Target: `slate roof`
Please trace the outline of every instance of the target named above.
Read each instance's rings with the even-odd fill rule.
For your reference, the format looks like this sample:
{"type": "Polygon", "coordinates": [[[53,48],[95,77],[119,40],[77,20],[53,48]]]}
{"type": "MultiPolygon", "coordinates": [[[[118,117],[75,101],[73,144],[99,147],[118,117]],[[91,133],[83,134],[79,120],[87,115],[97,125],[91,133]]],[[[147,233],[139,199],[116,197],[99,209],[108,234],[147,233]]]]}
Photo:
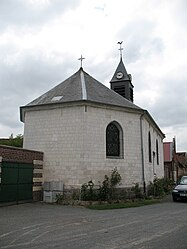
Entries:
{"type": "Polygon", "coordinates": [[[104,85],[95,79],[87,73],[81,68],[77,72],[67,79],[52,89],[42,95],[28,104],[27,103],[26,107],[46,105],[49,105],[57,103],[59,104],[62,103],[80,101],[89,101],[103,104],[107,104],[117,106],[135,109],[142,110],[142,109],[126,99],[104,85]]]}
{"type": "MultiPolygon", "coordinates": [[[[131,102],[107,87],[101,83],[84,71],[82,66],[77,72],[61,83],[47,92],[42,95],[31,102],[25,106],[20,106],[20,120],[24,123],[24,112],[31,108],[36,107],[40,107],[45,106],[45,110],[49,106],[53,106],[61,104],[70,103],[74,103],[82,101],[95,103],[96,104],[103,104],[112,106],[123,107],[139,113],[144,114],[151,120],[163,137],[166,137],[162,132],[149,113],[145,110],[136,105],[131,102]]],[[[120,63],[119,66],[122,65],[124,63],[120,63]]]]}
{"type": "Polygon", "coordinates": [[[114,82],[118,81],[116,82],[123,81],[130,81],[130,79],[129,75],[126,70],[126,69],[122,60],[122,58],[121,58],[117,68],[110,82],[114,82]],[[120,79],[116,79],[116,76],[117,72],[123,72],[124,76],[119,80],[120,79]]]}

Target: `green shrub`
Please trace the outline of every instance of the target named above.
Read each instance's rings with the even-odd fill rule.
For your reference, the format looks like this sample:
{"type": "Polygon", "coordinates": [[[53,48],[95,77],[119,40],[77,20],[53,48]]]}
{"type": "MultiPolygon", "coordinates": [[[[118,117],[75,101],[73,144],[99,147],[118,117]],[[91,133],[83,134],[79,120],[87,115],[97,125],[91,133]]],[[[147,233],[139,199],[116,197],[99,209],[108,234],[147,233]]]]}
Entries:
{"type": "Polygon", "coordinates": [[[113,200],[118,199],[118,196],[116,192],[116,187],[121,181],[121,176],[118,171],[116,167],[112,170],[112,171],[110,176],[105,175],[104,178],[103,182],[99,186],[98,196],[100,200],[105,201],[113,200]]]}
{"type": "Polygon", "coordinates": [[[81,200],[88,201],[94,201],[98,199],[97,192],[96,188],[95,190],[94,188],[94,184],[92,180],[89,181],[89,182],[82,185],[81,190],[81,200]]]}
{"type": "Polygon", "coordinates": [[[153,182],[153,184],[151,181],[148,187],[148,196],[161,197],[165,195],[166,194],[171,191],[172,188],[174,183],[173,182],[172,180],[163,178],[155,178],[153,182]]]}
{"type": "Polygon", "coordinates": [[[112,171],[111,175],[109,181],[110,179],[110,184],[111,188],[113,187],[117,187],[115,186],[121,182],[121,176],[118,171],[116,167],[112,170],[112,171]]]}
{"type": "Polygon", "coordinates": [[[112,171],[110,176],[105,175],[103,180],[102,183],[99,183],[99,188],[97,189],[94,188],[94,184],[92,180],[87,183],[83,184],[81,188],[81,200],[89,201],[93,201],[97,200],[106,201],[115,199],[117,196],[115,190],[116,186],[120,183],[121,179],[121,177],[118,171],[117,172],[117,168],[114,168],[112,171]]]}
{"type": "Polygon", "coordinates": [[[140,188],[138,183],[135,183],[135,184],[131,189],[131,190],[134,194],[136,199],[137,198],[138,199],[143,198],[142,189],[140,188]]]}
{"type": "Polygon", "coordinates": [[[103,201],[110,199],[111,194],[110,181],[109,177],[106,175],[105,174],[104,179],[101,186],[100,184],[99,186],[98,194],[99,200],[105,200],[103,201]]]}
{"type": "Polygon", "coordinates": [[[55,198],[56,199],[56,203],[59,204],[64,200],[64,195],[60,193],[61,194],[57,194],[55,198]]]}

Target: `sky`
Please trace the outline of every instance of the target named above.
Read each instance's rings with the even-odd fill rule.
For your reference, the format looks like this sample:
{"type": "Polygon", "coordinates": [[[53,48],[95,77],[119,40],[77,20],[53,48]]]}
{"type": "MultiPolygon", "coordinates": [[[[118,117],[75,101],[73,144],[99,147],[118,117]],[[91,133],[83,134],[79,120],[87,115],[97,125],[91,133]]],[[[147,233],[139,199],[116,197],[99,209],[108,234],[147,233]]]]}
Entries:
{"type": "Polygon", "coordinates": [[[187,17],[186,13],[187,7],[187,0],[73,0],[0,0],[0,126],[0,137],[9,137],[13,132],[14,136],[24,133],[24,125],[20,120],[19,107],[24,106],[73,74],[81,67],[78,59],[82,54],[85,59],[83,63],[84,70],[109,88],[109,83],[116,69],[120,59],[118,42],[123,40],[123,61],[127,70],[132,76],[134,88],[134,103],[149,112],[159,126],[166,137],[164,141],[171,141],[175,136],[177,145],[177,151],[187,151],[187,17]]]}

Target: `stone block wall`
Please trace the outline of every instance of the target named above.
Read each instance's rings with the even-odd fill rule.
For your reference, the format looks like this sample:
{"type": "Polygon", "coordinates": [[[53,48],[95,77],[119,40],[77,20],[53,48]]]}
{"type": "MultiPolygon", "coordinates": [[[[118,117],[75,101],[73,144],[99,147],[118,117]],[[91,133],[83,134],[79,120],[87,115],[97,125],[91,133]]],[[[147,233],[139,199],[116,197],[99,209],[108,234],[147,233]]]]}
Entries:
{"type": "Polygon", "coordinates": [[[163,142],[162,138],[158,132],[152,124],[145,117],[143,120],[143,144],[144,152],[143,150],[144,155],[145,173],[145,181],[148,183],[153,181],[155,176],[158,178],[160,178],[164,177],[164,168],[163,149],[163,142]],[[150,132],[151,138],[151,152],[152,160],[153,161],[149,162],[149,155],[148,136],[148,132],[150,132]],[[159,162],[157,165],[156,152],[156,139],[158,142],[158,152],[159,162]],[[153,151],[155,154],[155,156],[153,156],[153,151]]]}
{"type": "Polygon", "coordinates": [[[125,111],[118,108],[108,108],[107,106],[79,105],[62,108],[50,109],[26,112],[25,121],[24,148],[34,150],[44,151],[44,181],[63,181],[66,187],[80,188],[82,184],[92,179],[97,184],[102,181],[105,174],[109,174],[116,166],[122,177],[122,183],[124,187],[128,187],[137,182],[142,184],[142,172],[141,149],[140,120],[140,114],[125,111]],[[106,157],[106,128],[109,123],[114,121],[118,122],[123,129],[124,137],[124,158],[111,159],[106,157]]]}
{"type": "MultiPolygon", "coordinates": [[[[139,183],[141,187],[143,185],[142,172],[142,157],[141,144],[140,113],[135,112],[116,107],[111,107],[103,105],[83,104],[72,103],[67,106],[58,106],[58,108],[51,107],[39,110],[29,111],[25,112],[25,119],[24,148],[44,152],[44,181],[63,181],[65,188],[80,188],[83,183],[93,180],[96,185],[98,181],[102,181],[105,174],[109,174],[116,166],[122,177],[122,187],[130,187],[135,183],[139,183]],[[124,138],[124,157],[112,159],[106,157],[106,128],[109,123],[115,121],[122,127],[124,138]]],[[[152,137],[152,150],[155,150],[155,139],[158,139],[159,147],[160,164],[157,165],[156,172],[160,178],[163,176],[163,155],[162,138],[151,123],[144,119],[143,122],[143,136],[145,175],[146,184],[154,179],[153,165],[148,162],[148,142],[147,136],[149,129],[152,137]]]]}

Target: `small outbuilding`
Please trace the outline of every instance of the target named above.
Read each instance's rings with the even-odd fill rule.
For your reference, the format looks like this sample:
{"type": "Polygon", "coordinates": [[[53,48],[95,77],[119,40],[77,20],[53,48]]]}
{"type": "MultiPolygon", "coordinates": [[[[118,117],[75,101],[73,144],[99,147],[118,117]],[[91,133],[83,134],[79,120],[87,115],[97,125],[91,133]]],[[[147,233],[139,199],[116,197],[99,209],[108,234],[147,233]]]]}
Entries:
{"type": "Polygon", "coordinates": [[[16,203],[28,201],[33,201],[31,200],[37,201],[42,200],[43,190],[42,186],[43,184],[43,152],[24,149],[10,146],[0,145],[0,205],[3,203],[16,203]]]}

